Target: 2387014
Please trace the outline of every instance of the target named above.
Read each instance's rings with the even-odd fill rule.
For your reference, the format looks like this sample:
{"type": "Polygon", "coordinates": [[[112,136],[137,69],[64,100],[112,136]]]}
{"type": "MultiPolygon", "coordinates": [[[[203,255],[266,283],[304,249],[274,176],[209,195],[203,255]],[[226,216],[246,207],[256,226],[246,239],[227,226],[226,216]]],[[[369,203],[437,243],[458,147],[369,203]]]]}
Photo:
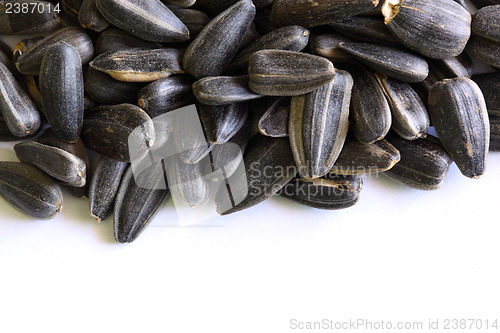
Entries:
{"type": "Polygon", "coordinates": [[[23,3],[17,2],[13,3],[8,1],[5,5],[6,9],[5,14],[15,14],[24,13],[22,14],[35,13],[53,12],[60,13],[59,3],[53,6],[47,4],[42,2],[35,2],[31,3],[27,2],[21,2],[23,3]]]}

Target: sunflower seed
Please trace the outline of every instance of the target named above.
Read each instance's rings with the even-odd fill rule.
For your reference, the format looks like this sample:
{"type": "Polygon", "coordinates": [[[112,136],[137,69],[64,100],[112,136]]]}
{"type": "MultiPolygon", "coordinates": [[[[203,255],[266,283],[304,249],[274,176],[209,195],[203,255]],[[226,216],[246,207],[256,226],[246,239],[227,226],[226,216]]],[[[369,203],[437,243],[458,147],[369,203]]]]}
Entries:
{"type": "Polygon", "coordinates": [[[279,193],[279,195],[292,200],[303,205],[319,209],[334,210],[349,208],[358,202],[363,183],[361,178],[357,176],[338,176],[329,175],[322,178],[313,179],[295,178],[284,187],[279,193]]]}
{"type": "Polygon", "coordinates": [[[466,53],[462,53],[459,57],[454,57],[443,59],[433,60],[434,64],[439,67],[440,71],[443,75],[441,80],[446,78],[465,77],[471,77],[472,73],[472,60],[466,53]]]}
{"type": "Polygon", "coordinates": [[[257,40],[262,37],[260,33],[257,31],[256,26],[254,22],[253,21],[246,33],[238,48],[238,52],[239,52],[244,49],[257,40]]]}
{"type": "Polygon", "coordinates": [[[328,24],[336,31],[348,37],[362,42],[379,44],[391,46],[396,46],[400,44],[396,38],[392,34],[382,20],[377,17],[356,16],[333,22],[328,24]]]}
{"type": "Polygon", "coordinates": [[[295,176],[297,171],[295,165],[288,138],[272,138],[258,134],[250,140],[244,158],[244,162],[246,173],[236,173],[226,182],[231,185],[229,188],[221,187],[217,193],[216,200],[218,213],[222,215],[226,215],[249,208],[258,204],[273,196],[295,176]]]}
{"type": "Polygon", "coordinates": [[[429,113],[434,127],[446,150],[464,175],[471,178],[478,178],[483,174],[486,164],[490,131],[487,110],[483,95],[478,85],[468,78],[455,78],[442,81],[435,84],[432,88],[429,95],[429,113]]]}
{"type": "Polygon", "coordinates": [[[39,129],[41,122],[40,114],[31,98],[26,94],[21,86],[6,66],[2,63],[0,63],[0,110],[3,116],[5,122],[12,134],[19,137],[24,137],[34,133],[39,129]]]}
{"type": "Polygon", "coordinates": [[[144,83],[132,82],[127,82],[116,80],[109,75],[93,68],[89,67],[85,76],[85,92],[93,99],[97,102],[104,105],[112,105],[126,103],[135,104],[137,100],[136,97],[138,93],[145,85],[144,83]]]}
{"type": "Polygon", "coordinates": [[[20,72],[26,75],[39,75],[42,60],[49,47],[59,42],[64,42],[76,48],[80,56],[82,65],[88,63],[92,57],[94,52],[92,41],[90,38],[81,28],[69,27],[57,31],[41,40],[25,53],[20,56],[16,62],[16,66],[20,72]]]}
{"type": "Polygon", "coordinates": [[[289,97],[279,97],[275,101],[268,109],[260,119],[258,125],[260,133],[267,136],[276,137],[288,137],[288,128],[290,112],[291,101],[289,97]]]}
{"type": "Polygon", "coordinates": [[[28,136],[24,137],[20,137],[16,136],[11,132],[6,123],[4,119],[0,113],[0,142],[5,142],[18,141],[23,140],[27,138],[30,138],[38,134],[38,132],[34,132],[34,133],[28,136]]]}
{"type": "Polygon", "coordinates": [[[401,157],[399,151],[387,141],[383,139],[372,144],[361,144],[355,137],[348,135],[341,152],[338,158],[330,171],[330,174],[345,175],[356,175],[377,173],[386,171],[390,169],[399,162],[401,157]]]}
{"type": "Polygon", "coordinates": [[[90,185],[89,196],[90,214],[99,222],[106,220],[110,216],[113,211],[114,203],[120,184],[123,175],[129,165],[128,163],[120,162],[103,157],[101,157],[98,162],[93,174],[90,185]]]}
{"type": "Polygon", "coordinates": [[[78,15],[80,9],[83,2],[83,0],[61,0],[62,5],[74,14],[78,15]]]}
{"type": "Polygon", "coordinates": [[[289,125],[289,137],[292,150],[299,173],[303,178],[310,179],[322,177],[330,171],[342,148],[346,137],[349,125],[348,118],[353,80],[349,72],[337,70],[335,77],[331,82],[305,95],[292,97],[289,125]]]}
{"type": "Polygon", "coordinates": [[[97,0],[96,3],[98,9],[107,20],[117,27],[127,31],[142,39],[157,42],[182,42],[189,39],[189,30],[161,1],[157,0],[97,0]]]}
{"type": "Polygon", "coordinates": [[[396,165],[385,173],[390,178],[413,188],[424,190],[435,190],[441,187],[449,168],[453,161],[449,156],[439,140],[429,134],[428,138],[411,141],[406,140],[394,135],[390,135],[387,140],[400,151],[401,159],[396,165]]]}
{"type": "Polygon", "coordinates": [[[373,73],[361,65],[353,64],[347,67],[347,71],[352,75],[354,82],[352,91],[351,108],[351,118],[354,134],[361,143],[368,144],[383,139],[388,132],[392,124],[391,109],[377,80],[373,73]]]}
{"type": "Polygon", "coordinates": [[[99,32],[105,30],[112,24],[101,14],[96,5],[96,0],[83,0],[81,7],[78,14],[78,19],[81,26],[86,29],[90,29],[99,32]]]}
{"type": "Polygon", "coordinates": [[[474,35],[488,39],[493,41],[500,42],[500,24],[499,20],[500,14],[500,4],[497,5],[489,6],[481,8],[476,14],[473,18],[471,28],[474,35]]]}
{"type": "Polygon", "coordinates": [[[41,40],[44,38],[42,37],[34,37],[32,38],[24,39],[17,43],[14,48],[13,59],[12,59],[15,63],[19,57],[20,56],[25,53],[33,47],[41,40]]]}
{"type": "Polygon", "coordinates": [[[0,164],[0,194],[12,205],[27,215],[40,219],[48,219],[52,218],[62,209],[63,197],[61,190],[57,184],[46,174],[29,164],[17,162],[8,162],[2,161],[0,164]]]}
{"type": "Polygon", "coordinates": [[[307,28],[327,24],[368,11],[374,8],[378,5],[379,1],[367,0],[318,0],[314,1],[290,0],[274,0],[271,15],[271,22],[278,26],[282,26],[296,24],[303,26],[307,28]]]}
{"type": "Polygon", "coordinates": [[[342,42],[339,45],[343,50],[352,54],[356,59],[377,71],[402,81],[415,83],[423,81],[428,76],[429,72],[428,64],[425,59],[408,52],[399,49],[381,45],[362,43],[348,43],[342,42]]]}
{"type": "Polygon", "coordinates": [[[181,67],[182,51],[175,49],[163,48],[150,50],[146,49],[133,49],[110,52],[98,55],[95,59],[90,62],[90,66],[95,69],[106,73],[117,80],[129,82],[151,82],[163,78],[168,77],[173,74],[182,74],[183,71],[181,67]]]}
{"type": "Polygon", "coordinates": [[[42,102],[45,115],[49,123],[57,135],[62,139],[69,142],[75,142],[78,138],[80,134],[83,122],[84,106],[84,84],[80,57],[77,50],[69,44],[62,42],[54,45],[48,48],[42,62],[40,74],[40,89],[42,96],[42,102]]]}
{"type": "Polygon", "coordinates": [[[168,197],[170,193],[166,185],[162,162],[149,172],[144,173],[145,178],[141,179],[141,185],[149,185],[141,187],[135,182],[133,168],[130,166],[124,174],[118,191],[116,196],[114,208],[114,234],[115,240],[121,243],[129,243],[135,240],[149,223],[160,206],[168,197]],[[161,184],[163,188],[158,188],[157,184],[161,184]]]}
{"type": "Polygon", "coordinates": [[[95,50],[96,55],[111,51],[120,51],[120,50],[136,48],[143,49],[158,49],[163,47],[162,44],[154,42],[146,41],[133,35],[130,33],[121,29],[114,27],[112,27],[100,33],[96,41],[95,50]]]}
{"type": "Polygon", "coordinates": [[[470,26],[471,22],[471,14],[459,4],[452,0],[444,0],[440,1],[428,0],[386,0],[382,10],[386,24],[391,31],[399,40],[404,45],[410,49],[418,52],[430,58],[440,59],[449,57],[458,56],[464,49],[470,36],[471,32],[470,26]]]}
{"type": "Polygon", "coordinates": [[[489,73],[477,75],[473,76],[472,79],[480,88],[484,96],[487,108],[490,115],[500,116],[500,73],[489,73]]]}
{"type": "Polygon", "coordinates": [[[465,0],[454,0],[455,2],[459,4],[464,8],[467,10],[468,10],[468,8],[465,2],[465,0]]]}
{"type": "Polygon", "coordinates": [[[491,40],[473,35],[470,39],[466,49],[474,56],[482,62],[491,66],[498,68],[500,68],[500,42],[496,42],[491,40]]]}
{"type": "Polygon", "coordinates": [[[271,96],[295,96],[305,94],[324,85],[333,79],[335,75],[335,70],[333,64],[325,58],[298,52],[278,50],[264,50],[253,53],[250,59],[249,76],[250,78],[249,87],[255,92],[262,95],[271,96]]]}
{"type": "Polygon", "coordinates": [[[213,77],[207,77],[199,80],[193,84],[193,92],[199,102],[206,105],[226,105],[261,98],[262,96],[253,92],[248,86],[249,80],[248,76],[217,76],[213,77]]]}
{"type": "Polygon", "coordinates": [[[180,75],[166,78],[155,81],[140,90],[137,95],[138,97],[138,105],[153,118],[165,113],[194,103],[195,102],[195,98],[192,92],[192,87],[193,81],[188,75],[180,75]]]}
{"type": "Polygon", "coordinates": [[[233,62],[225,71],[226,74],[231,74],[238,73],[248,68],[250,56],[257,51],[267,49],[273,49],[295,51],[302,51],[308,44],[310,32],[306,29],[299,26],[288,26],[277,29],[262,37],[240,52],[238,54],[233,62]]]}
{"type": "Polygon", "coordinates": [[[312,54],[318,55],[324,57],[328,59],[335,64],[340,63],[347,62],[353,59],[352,55],[343,50],[339,47],[339,43],[344,42],[351,42],[352,40],[336,33],[327,32],[329,33],[321,33],[313,34],[310,39],[310,46],[312,54]]]}
{"type": "MultiPolygon", "coordinates": [[[[237,2],[237,0],[196,0],[196,6],[206,13],[212,17],[216,16],[237,2]]],[[[267,6],[271,4],[273,0],[253,0],[254,5],[258,8],[262,8],[267,6]]]]}
{"type": "Polygon", "coordinates": [[[154,124],[150,117],[141,109],[135,105],[127,104],[109,106],[100,106],[88,111],[85,116],[81,136],[87,148],[103,155],[103,156],[123,162],[130,162],[130,149],[136,148],[138,150],[134,156],[144,156],[153,145],[155,140],[154,124]],[[134,145],[130,146],[130,139],[134,145]]]}
{"type": "Polygon", "coordinates": [[[25,35],[37,33],[46,33],[58,28],[60,23],[59,14],[56,12],[53,4],[47,1],[27,0],[18,0],[14,1],[4,1],[0,2],[0,35],[25,35]],[[19,5],[18,9],[23,9],[18,11],[14,10],[19,5]],[[29,10],[35,8],[36,5],[37,10],[29,10]]]}
{"type": "Polygon", "coordinates": [[[244,125],[248,117],[248,105],[245,103],[235,103],[235,104],[220,106],[209,106],[200,104],[198,108],[200,120],[205,134],[209,143],[216,145],[225,143],[231,139],[244,125]]]}
{"type": "Polygon", "coordinates": [[[494,117],[490,117],[490,148],[489,146],[490,151],[500,151],[500,117],[496,117],[492,116],[494,117]]]}
{"type": "Polygon", "coordinates": [[[2,41],[0,39],[0,63],[2,63],[8,67],[11,72],[15,69],[13,66],[12,58],[11,57],[12,51],[9,46],[2,41]]]}
{"type": "Polygon", "coordinates": [[[196,2],[196,0],[164,0],[163,2],[167,4],[167,5],[178,6],[176,7],[187,8],[193,6],[196,2]]]}
{"type": "Polygon", "coordinates": [[[256,9],[251,0],[240,0],[212,20],[199,34],[188,47],[184,56],[183,62],[183,66],[186,72],[198,79],[209,76],[216,76],[221,74],[227,65],[228,66],[236,54],[240,44],[248,30],[255,16],[256,9]]]}
{"type": "Polygon", "coordinates": [[[392,119],[392,129],[402,137],[408,140],[412,140],[420,138],[424,138],[427,134],[430,123],[428,112],[423,102],[417,94],[407,83],[401,82],[377,73],[377,77],[380,83],[391,109],[392,119]]]}
{"type": "Polygon", "coordinates": [[[75,187],[83,187],[86,182],[86,167],[85,162],[78,157],[64,150],[46,145],[36,142],[23,142],[15,145],[14,148],[16,154],[20,161],[33,165],[45,172],[54,178],[75,187]]]}
{"type": "Polygon", "coordinates": [[[190,37],[193,38],[197,36],[210,21],[210,18],[203,12],[198,10],[181,8],[174,6],[167,6],[186,26],[190,33],[190,37]]]}

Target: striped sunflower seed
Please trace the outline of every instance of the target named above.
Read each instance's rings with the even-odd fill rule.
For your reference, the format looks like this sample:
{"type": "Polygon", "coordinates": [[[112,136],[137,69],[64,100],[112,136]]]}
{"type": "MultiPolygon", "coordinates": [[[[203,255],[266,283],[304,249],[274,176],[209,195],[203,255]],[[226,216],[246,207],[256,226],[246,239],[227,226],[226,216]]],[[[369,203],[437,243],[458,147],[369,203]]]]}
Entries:
{"type": "Polygon", "coordinates": [[[96,41],[95,48],[95,54],[98,55],[107,52],[114,51],[118,51],[126,49],[136,48],[143,49],[158,49],[163,47],[162,44],[154,42],[146,41],[124,30],[114,27],[112,27],[100,33],[96,41]]]}
{"type": "Polygon", "coordinates": [[[471,16],[468,11],[459,4],[452,0],[443,0],[439,1],[429,0],[386,0],[382,8],[382,12],[385,18],[386,25],[399,40],[404,45],[410,49],[418,52],[427,57],[438,59],[457,56],[464,50],[471,33],[470,25],[471,23],[471,16]]]}
{"type": "Polygon", "coordinates": [[[260,119],[258,125],[260,133],[267,136],[276,137],[288,137],[288,128],[290,112],[291,101],[289,97],[280,97],[275,100],[264,114],[260,119]]]}
{"type": "Polygon", "coordinates": [[[106,73],[117,80],[129,82],[151,82],[163,78],[168,77],[173,74],[182,74],[184,72],[181,66],[182,52],[181,50],[165,48],[151,50],[147,49],[130,49],[104,53],[99,55],[90,62],[90,66],[95,69],[106,73]]]}
{"type": "Polygon", "coordinates": [[[423,58],[403,50],[391,47],[373,44],[361,43],[347,43],[343,42],[338,45],[345,51],[352,54],[357,60],[379,72],[402,81],[414,83],[423,81],[429,75],[429,69],[427,61],[423,58]]]}
{"type": "Polygon", "coordinates": [[[472,79],[480,88],[483,94],[489,114],[496,116],[500,116],[500,73],[489,73],[477,75],[473,76],[472,79]]]}
{"type": "Polygon", "coordinates": [[[309,28],[326,24],[369,11],[377,6],[379,2],[378,0],[317,0],[313,2],[300,0],[274,0],[270,19],[272,23],[278,26],[282,26],[296,24],[309,28]]]}
{"type": "Polygon", "coordinates": [[[14,135],[10,130],[7,125],[4,119],[0,113],[0,142],[7,142],[18,141],[23,140],[27,138],[30,138],[38,134],[38,132],[36,132],[26,137],[21,137],[23,138],[14,135]]]}
{"type": "Polygon", "coordinates": [[[354,205],[358,202],[363,183],[361,177],[357,176],[348,176],[328,175],[322,178],[313,179],[295,178],[284,187],[279,193],[279,195],[303,205],[319,209],[331,210],[335,210],[348,208],[354,205]]]}
{"type": "Polygon", "coordinates": [[[54,45],[48,48],[42,62],[40,74],[40,90],[42,97],[42,104],[45,115],[49,123],[57,135],[62,139],[69,142],[75,142],[79,137],[83,123],[84,107],[84,87],[83,76],[79,53],[72,45],[62,42],[54,45]]]}
{"type": "Polygon", "coordinates": [[[193,38],[197,36],[210,21],[210,18],[204,12],[197,10],[193,9],[181,8],[174,6],[167,6],[186,26],[190,33],[190,37],[193,38]]]}
{"type": "Polygon", "coordinates": [[[487,109],[483,95],[478,85],[468,78],[455,78],[442,81],[435,84],[432,88],[429,95],[429,113],[434,127],[446,150],[464,175],[471,178],[479,178],[484,172],[489,144],[490,130],[487,109]]]}
{"type": "Polygon", "coordinates": [[[335,78],[327,84],[305,95],[293,97],[291,103],[291,108],[289,120],[289,133],[290,143],[298,171],[301,177],[308,179],[320,178],[329,172],[339,155],[346,137],[349,125],[348,119],[353,79],[347,71],[337,70],[335,78]]]}
{"type": "Polygon", "coordinates": [[[383,172],[389,170],[400,161],[401,156],[398,150],[385,139],[376,142],[372,144],[361,144],[355,137],[348,135],[341,152],[335,163],[330,171],[330,174],[345,175],[343,176],[369,174],[383,172]]]}
{"type": "Polygon", "coordinates": [[[39,75],[42,61],[47,50],[53,45],[59,42],[64,42],[76,48],[80,56],[82,65],[88,63],[94,54],[94,49],[91,38],[80,28],[73,27],[69,27],[57,31],[45,37],[37,43],[25,53],[18,57],[16,64],[17,69],[23,74],[28,75],[39,75]]]}
{"type": "Polygon", "coordinates": [[[90,29],[99,32],[105,30],[112,24],[101,14],[96,5],[96,0],[83,0],[83,1],[78,14],[78,19],[81,26],[86,29],[90,29]]]}
{"type": "Polygon", "coordinates": [[[206,137],[209,143],[216,145],[222,144],[230,140],[244,125],[248,117],[248,103],[235,103],[235,104],[220,106],[209,106],[200,104],[198,107],[199,117],[206,137]]]}
{"type": "Polygon", "coordinates": [[[256,9],[251,0],[240,0],[212,20],[199,34],[188,47],[184,55],[183,64],[184,70],[198,79],[209,76],[216,76],[220,75],[233,59],[255,16],[256,9]]]}
{"type": "Polygon", "coordinates": [[[91,178],[89,193],[89,200],[90,214],[99,222],[106,220],[110,216],[113,211],[115,198],[119,188],[122,177],[129,165],[128,163],[120,162],[103,157],[101,157],[98,162],[91,178]]]}
{"type": "Polygon", "coordinates": [[[87,148],[92,150],[106,157],[124,162],[130,162],[130,149],[137,149],[137,151],[133,151],[134,156],[144,156],[153,145],[155,141],[155,132],[153,122],[146,112],[134,105],[128,104],[122,104],[110,106],[100,106],[90,110],[85,115],[81,136],[87,148]],[[128,145],[132,139],[134,147],[128,145]]]}
{"type": "Polygon", "coordinates": [[[352,55],[343,50],[339,47],[339,43],[344,42],[351,42],[352,40],[348,38],[336,33],[327,32],[325,33],[316,33],[311,35],[310,42],[310,46],[312,54],[318,55],[326,58],[330,60],[334,64],[347,62],[353,59],[352,55]]]}
{"type": "Polygon", "coordinates": [[[193,92],[199,102],[206,105],[226,105],[261,98],[262,96],[250,90],[248,86],[249,82],[249,76],[216,76],[214,77],[207,77],[199,80],[193,84],[193,92]]]}
{"type": "Polygon", "coordinates": [[[492,40],[480,37],[473,35],[470,39],[466,49],[474,56],[482,62],[496,68],[500,68],[500,42],[496,42],[492,40]]]}
{"type": "Polygon", "coordinates": [[[178,6],[176,7],[187,8],[193,6],[196,2],[196,0],[165,0],[164,3],[166,3],[167,5],[178,6]]]}
{"type": "Polygon", "coordinates": [[[500,24],[499,20],[500,14],[500,4],[484,7],[478,10],[478,11],[473,18],[471,28],[474,35],[491,40],[496,42],[500,42],[500,24]]]}
{"type": "Polygon", "coordinates": [[[25,214],[38,219],[51,219],[62,209],[63,197],[60,187],[47,174],[28,164],[17,162],[8,162],[2,161],[0,164],[0,195],[13,206],[25,214]]]}
{"type": "Polygon", "coordinates": [[[189,39],[189,30],[161,1],[157,0],[96,0],[97,7],[104,17],[115,26],[129,32],[142,39],[155,42],[182,42],[189,39]]]}
{"type": "Polygon", "coordinates": [[[39,129],[41,122],[40,115],[35,104],[9,70],[3,63],[0,63],[0,111],[7,126],[14,136],[24,137],[34,133],[39,129]]]}
{"type": "Polygon", "coordinates": [[[395,135],[390,135],[387,140],[401,153],[401,161],[385,173],[390,178],[413,188],[424,190],[435,190],[441,187],[450,166],[453,162],[444,148],[439,139],[429,135],[427,138],[410,141],[401,138],[395,135]]]}
{"type": "Polygon", "coordinates": [[[442,79],[448,78],[461,77],[471,77],[473,65],[472,60],[465,52],[457,57],[453,57],[441,59],[434,60],[434,64],[440,69],[444,76],[442,79]]]}
{"type": "MultiPolygon", "coordinates": [[[[231,6],[235,4],[238,0],[197,0],[195,5],[212,17],[216,16],[231,6]]],[[[254,5],[258,8],[263,8],[271,4],[273,0],[253,0],[254,5]]]]}
{"type": "Polygon", "coordinates": [[[4,1],[0,2],[0,35],[25,35],[37,33],[44,33],[52,31],[58,28],[60,23],[60,20],[58,12],[56,12],[53,4],[46,1],[17,0],[15,1],[4,1]],[[15,11],[16,6],[20,6],[24,10],[15,11]],[[24,11],[25,5],[29,7],[24,11]],[[36,10],[32,10],[32,8],[37,8],[36,10]]]}
{"type": "Polygon", "coordinates": [[[250,59],[249,76],[250,78],[249,87],[257,94],[268,96],[293,96],[302,95],[312,91],[324,85],[333,79],[335,75],[335,69],[332,63],[328,60],[324,58],[308,54],[290,51],[276,50],[264,50],[253,53],[250,59]]]}
{"type": "Polygon", "coordinates": [[[352,64],[347,69],[354,79],[354,83],[352,91],[351,108],[351,118],[354,134],[361,143],[370,144],[376,141],[383,139],[391,127],[392,121],[391,110],[383,91],[373,73],[362,65],[352,64]]]}
{"type": "Polygon", "coordinates": [[[80,187],[85,186],[86,180],[86,165],[84,161],[78,157],[64,150],[46,145],[36,142],[23,142],[15,145],[14,148],[16,154],[20,161],[36,166],[38,168],[54,178],[63,182],[71,186],[80,187]]]}
{"type": "Polygon", "coordinates": [[[352,39],[367,43],[372,43],[391,46],[396,46],[400,44],[393,34],[389,30],[382,20],[377,17],[356,16],[348,18],[335,22],[329,23],[330,26],[336,31],[352,39]]]}
{"type": "Polygon", "coordinates": [[[24,39],[20,41],[15,45],[14,50],[13,57],[12,61],[16,62],[19,56],[25,53],[35,45],[41,40],[44,38],[42,37],[32,37],[34,38],[30,38],[24,39]]]}

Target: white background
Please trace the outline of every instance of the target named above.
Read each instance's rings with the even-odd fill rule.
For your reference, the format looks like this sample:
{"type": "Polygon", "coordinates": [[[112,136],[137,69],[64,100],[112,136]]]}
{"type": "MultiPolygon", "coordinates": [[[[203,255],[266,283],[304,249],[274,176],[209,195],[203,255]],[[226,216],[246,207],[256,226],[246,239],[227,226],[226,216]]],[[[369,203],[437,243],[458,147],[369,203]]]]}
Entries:
{"type": "MultiPolygon", "coordinates": [[[[500,194],[500,153],[490,153],[486,174],[479,180],[466,179],[453,164],[441,190],[430,192],[413,190],[393,182],[384,176],[366,179],[359,203],[355,207],[341,211],[320,211],[298,205],[281,198],[275,198],[246,211],[225,217],[217,217],[193,227],[180,227],[170,200],[135,243],[127,245],[116,244],[113,239],[112,219],[98,225],[89,215],[87,201],[75,199],[65,193],[64,211],[51,221],[37,221],[26,217],[0,199],[0,332],[202,332],[275,333],[301,331],[289,328],[292,319],[303,322],[327,319],[338,321],[365,319],[375,322],[422,321],[425,328],[429,319],[464,319],[500,320],[500,194]]],[[[0,160],[16,160],[11,144],[0,144],[0,160]]]]}

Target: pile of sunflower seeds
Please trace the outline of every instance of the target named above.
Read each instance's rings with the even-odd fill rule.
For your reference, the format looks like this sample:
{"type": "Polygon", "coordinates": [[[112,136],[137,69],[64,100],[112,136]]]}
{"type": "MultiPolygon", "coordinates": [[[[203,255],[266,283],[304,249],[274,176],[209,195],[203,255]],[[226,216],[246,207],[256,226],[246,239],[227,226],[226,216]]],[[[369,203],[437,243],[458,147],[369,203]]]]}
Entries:
{"type": "Polygon", "coordinates": [[[39,219],[52,219],[62,208],[64,188],[76,197],[90,199],[90,214],[101,222],[114,213],[114,232],[117,242],[133,242],[170,195],[174,184],[182,203],[193,208],[204,204],[214,195],[218,213],[224,215],[246,209],[276,195],[319,209],[338,209],[350,207],[358,201],[364,174],[380,173],[416,189],[431,190],[439,188],[454,161],[465,177],[478,178],[484,173],[488,151],[500,148],[500,0],[472,1],[479,11],[472,16],[463,1],[445,0],[161,0],[64,0],[60,1],[13,0],[0,2],[0,35],[39,35],[19,42],[13,51],[0,42],[0,141],[24,141],[13,146],[20,162],[0,162],[0,194],[20,211],[39,219]],[[197,138],[190,121],[171,123],[155,120],[194,105],[203,135],[197,138]],[[137,167],[169,141],[174,141],[179,153],[173,159],[160,158],[143,169],[137,167]],[[472,75],[473,57],[492,68],[490,74],[472,75]],[[215,194],[209,182],[224,181],[215,194]],[[431,124],[439,138],[427,134],[431,124]],[[217,176],[206,177],[217,170],[224,170],[217,176]]]}

